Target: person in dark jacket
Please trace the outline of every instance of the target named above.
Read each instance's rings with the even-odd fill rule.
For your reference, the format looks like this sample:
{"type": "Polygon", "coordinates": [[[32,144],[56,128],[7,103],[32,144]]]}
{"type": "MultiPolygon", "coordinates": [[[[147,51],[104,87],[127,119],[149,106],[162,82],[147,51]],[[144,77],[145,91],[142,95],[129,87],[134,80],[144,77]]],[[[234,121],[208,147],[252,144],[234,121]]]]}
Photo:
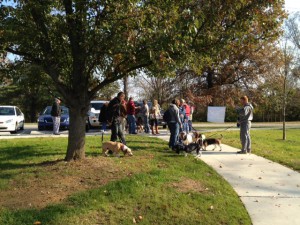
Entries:
{"type": "Polygon", "coordinates": [[[108,102],[105,102],[101,108],[99,116],[99,122],[101,123],[102,127],[102,132],[106,132],[107,122],[107,115],[106,117],[107,112],[108,102]]]}
{"type": "Polygon", "coordinates": [[[60,98],[56,97],[51,109],[51,114],[53,122],[53,134],[56,135],[60,135],[59,131],[60,123],[61,113],[61,109],[60,105],[61,101],[60,98]]]}
{"type": "Polygon", "coordinates": [[[107,120],[111,125],[111,138],[110,140],[116,142],[118,137],[119,137],[122,143],[126,145],[126,142],[121,125],[122,121],[122,111],[123,107],[122,102],[125,98],[125,94],[123,92],[119,92],[117,96],[118,97],[116,97],[110,101],[107,107],[107,111],[106,114],[107,120]]]}
{"type": "Polygon", "coordinates": [[[180,101],[177,99],[176,99],[172,101],[172,104],[170,104],[169,108],[171,116],[169,123],[168,121],[168,125],[171,135],[170,134],[169,144],[169,148],[173,149],[173,145],[174,147],[178,141],[179,129],[182,129],[182,123],[179,114],[179,109],[180,101]]]}

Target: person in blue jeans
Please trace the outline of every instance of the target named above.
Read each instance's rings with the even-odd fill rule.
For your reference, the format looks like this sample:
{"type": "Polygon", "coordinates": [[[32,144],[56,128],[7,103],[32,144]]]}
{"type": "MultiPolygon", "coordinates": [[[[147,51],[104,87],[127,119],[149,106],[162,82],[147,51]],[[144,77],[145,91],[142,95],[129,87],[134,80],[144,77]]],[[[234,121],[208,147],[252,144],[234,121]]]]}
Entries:
{"type": "Polygon", "coordinates": [[[178,106],[180,105],[180,101],[178,99],[174,99],[170,105],[169,108],[171,116],[170,120],[168,121],[168,125],[171,135],[170,134],[169,144],[169,148],[171,148],[171,149],[176,145],[178,141],[179,129],[182,129],[182,124],[179,115],[179,110],[178,106]]]}
{"type": "Polygon", "coordinates": [[[129,134],[137,134],[136,129],[136,119],[135,117],[136,109],[139,109],[139,107],[136,107],[133,100],[133,97],[130,97],[128,102],[127,103],[127,117],[129,128],[129,134]]]}

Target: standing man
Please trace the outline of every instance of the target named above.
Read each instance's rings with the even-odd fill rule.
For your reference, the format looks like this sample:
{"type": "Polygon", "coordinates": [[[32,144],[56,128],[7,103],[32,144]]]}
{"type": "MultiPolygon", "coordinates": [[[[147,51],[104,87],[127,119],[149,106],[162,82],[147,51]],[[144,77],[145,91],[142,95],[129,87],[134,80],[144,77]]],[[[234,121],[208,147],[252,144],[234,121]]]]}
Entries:
{"type": "Polygon", "coordinates": [[[237,108],[238,118],[239,118],[238,123],[238,124],[240,127],[240,139],[242,146],[242,147],[241,151],[236,152],[239,154],[242,154],[251,153],[251,139],[250,134],[251,122],[253,118],[253,107],[248,101],[248,97],[246,96],[244,96],[240,98],[240,101],[243,107],[237,108]]]}
{"type": "Polygon", "coordinates": [[[53,134],[56,135],[60,135],[59,130],[60,125],[61,109],[60,105],[61,101],[60,98],[56,97],[54,102],[52,106],[51,113],[52,118],[53,122],[53,134]]]}
{"type": "Polygon", "coordinates": [[[130,97],[128,102],[127,105],[127,117],[129,129],[129,134],[137,134],[136,129],[136,125],[135,110],[139,108],[135,106],[133,99],[133,97],[130,97]]]}
{"type": "Polygon", "coordinates": [[[119,137],[122,143],[126,145],[126,142],[121,125],[122,125],[122,107],[123,109],[122,100],[123,102],[125,98],[125,94],[123,92],[119,92],[115,98],[110,101],[107,107],[107,114],[106,114],[108,122],[111,123],[111,138],[110,140],[116,142],[118,137],[119,137]]]}
{"type": "Polygon", "coordinates": [[[143,116],[144,128],[145,133],[148,133],[146,134],[150,133],[149,120],[149,107],[146,100],[143,100],[143,106],[141,108],[141,112],[143,116]]]}
{"type": "Polygon", "coordinates": [[[169,144],[169,148],[171,148],[172,149],[176,144],[178,140],[179,130],[182,126],[181,120],[179,116],[179,108],[180,102],[178,99],[174,99],[170,105],[168,110],[170,110],[170,120],[168,121],[168,125],[171,135],[170,134],[169,144]]]}

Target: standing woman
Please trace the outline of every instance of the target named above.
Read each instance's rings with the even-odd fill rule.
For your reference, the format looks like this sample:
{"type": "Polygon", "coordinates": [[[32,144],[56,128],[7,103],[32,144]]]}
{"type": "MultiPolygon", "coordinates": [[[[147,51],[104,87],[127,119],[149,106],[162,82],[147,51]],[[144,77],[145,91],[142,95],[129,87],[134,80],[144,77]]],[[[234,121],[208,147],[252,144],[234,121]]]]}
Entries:
{"type": "Polygon", "coordinates": [[[152,133],[153,135],[158,134],[159,134],[158,129],[158,120],[161,116],[160,111],[160,107],[157,100],[154,100],[153,103],[153,105],[150,111],[150,122],[152,133]],[[155,128],[155,132],[154,130],[155,128]]]}

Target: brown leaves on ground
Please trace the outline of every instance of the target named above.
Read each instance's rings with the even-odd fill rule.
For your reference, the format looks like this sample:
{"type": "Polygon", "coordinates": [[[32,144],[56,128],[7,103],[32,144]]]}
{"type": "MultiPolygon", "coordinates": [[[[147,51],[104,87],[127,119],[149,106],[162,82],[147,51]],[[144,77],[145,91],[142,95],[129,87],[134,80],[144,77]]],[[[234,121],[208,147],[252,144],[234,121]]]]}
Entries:
{"type": "Polygon", "coordinates": [[[207,189],[201,182],[193,180],[188,178],[185,178],[180,181],[175,183],[172,183],[168,186],[175,188],[177,191],[185,193],[192,192],[203,192],[208,191],[208,187],[207,189]]]}
{"type": "Polygon", "coordinates": [[[142,169],[142,164],[150,158],[142,157],[137,161],[130,157],[119,158],[95,157],[78,161],[69,162],[67,163],[63,161],[47,162],[37,165],[14,178],[10,181],[8,189],[0,191],[0,205],[7,208],[15,209],[30,208],[43,208],[50,204],[54,204],[64,200],[69,196],[77,192],[93,189],[104,185],[108,183],[131,175],[137,172],[142,172],[143,170],[147,170],[147,167],[142,169]]]}

